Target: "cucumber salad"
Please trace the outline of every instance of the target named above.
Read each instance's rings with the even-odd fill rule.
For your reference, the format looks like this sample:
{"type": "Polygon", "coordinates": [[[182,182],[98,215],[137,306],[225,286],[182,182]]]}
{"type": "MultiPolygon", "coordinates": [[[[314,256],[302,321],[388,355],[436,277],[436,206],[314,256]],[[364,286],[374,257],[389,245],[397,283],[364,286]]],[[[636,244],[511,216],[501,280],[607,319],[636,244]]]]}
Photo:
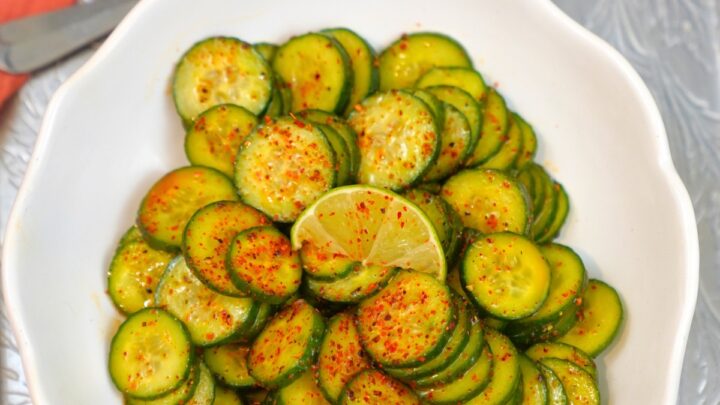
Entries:
{"type": "Polygon", "coordinates": [[[251,44],[232,37],[211,37],[196,43],[178,60],[172,80],[172,97],[185,129],[184,146],[189,163],[158,178],[140,202],[136,222],[120,239],[108,272],[108,295],[126,318],[115,333],[109,348],[109,374],[127,404],[551,404],[601,404],[598,382],[604,376],[594,359],[612,343],[622,325],[623,307],[619,295],[609,284],[589,278],[582,259],[572,248],[556,242],[568,215],[571,200],[563,187],[535,158],[539,140],[530,122],[511,109],[499,91],[486,83],[459,41],[439,33],[421,32],[403,35],[378,54],[358,33],[339,27],[297,36],[278,46],[267,43],[251,44]]]}

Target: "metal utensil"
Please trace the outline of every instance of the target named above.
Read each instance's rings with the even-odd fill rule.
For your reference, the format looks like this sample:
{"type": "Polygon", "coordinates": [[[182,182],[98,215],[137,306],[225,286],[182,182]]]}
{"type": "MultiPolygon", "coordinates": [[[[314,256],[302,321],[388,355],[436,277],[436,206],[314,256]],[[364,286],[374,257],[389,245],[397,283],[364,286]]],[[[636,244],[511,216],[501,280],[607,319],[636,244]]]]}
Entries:
{"type": "Polygon", "coordinates": [[[0,24],[0,70],[12,73],[23,73],[32,71],[47,65],[80,48],[110,32],[139,0],[106,0],[66,8],[61,10],[0,24]]]}

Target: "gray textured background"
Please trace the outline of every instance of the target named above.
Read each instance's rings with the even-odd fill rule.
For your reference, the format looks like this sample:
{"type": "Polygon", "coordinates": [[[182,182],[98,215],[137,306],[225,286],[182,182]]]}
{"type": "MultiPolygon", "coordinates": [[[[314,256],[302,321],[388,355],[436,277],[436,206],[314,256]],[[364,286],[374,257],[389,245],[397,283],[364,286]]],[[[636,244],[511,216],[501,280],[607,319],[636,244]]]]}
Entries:
{"type": "MultiPolygon", "coordinates": [[[[720,73],[718,62],[720,55],[720,0],[553,0],[570,16],[617,48],[633,65],[643,78],[657,101],[667,129],[674,162],[691,195],[696,212],[700,237],[701,259],[701,276],[699,298],[686,353],[678,404],[720,405],[720,73]]],[[[38,73],[0,112],[0,245],[9,210],[26,167],[45,107],[55,89],[93,53],[92,47],[38,73]]],[[[30,403],[14,339],[8,328],[4,305],[0,304],[0,403],[14,405],[30,403]]]]}

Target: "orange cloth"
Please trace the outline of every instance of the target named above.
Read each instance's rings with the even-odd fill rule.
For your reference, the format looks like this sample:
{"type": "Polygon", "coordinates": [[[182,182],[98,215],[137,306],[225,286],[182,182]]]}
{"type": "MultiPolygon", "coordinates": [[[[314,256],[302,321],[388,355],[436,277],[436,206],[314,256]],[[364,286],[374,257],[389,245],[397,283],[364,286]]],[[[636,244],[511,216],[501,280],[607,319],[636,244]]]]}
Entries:
{"type": "MultiPolygon", "coordinates": [[[[54,10],[72,5],[76,1],[72,0],[0,0],[0,23],[32,15],[54,10]]],[[[13,75],[0,71],[0,106],[22,86],[29,77],[27,74],[13,75]]]]}

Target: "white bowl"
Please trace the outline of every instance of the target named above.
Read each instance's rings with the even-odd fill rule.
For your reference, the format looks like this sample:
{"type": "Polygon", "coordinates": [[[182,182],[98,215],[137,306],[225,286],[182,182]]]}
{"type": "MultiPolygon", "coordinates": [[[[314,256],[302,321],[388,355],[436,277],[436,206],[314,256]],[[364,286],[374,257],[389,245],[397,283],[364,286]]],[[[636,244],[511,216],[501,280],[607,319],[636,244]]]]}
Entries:
{"type": "Polygon", "coordinates": [[[403,32],[426,30],[444,32],[462,41],[488,82],[497,84],[511,106],[534,124],[540,138],[539,158],[566,187],[572,202],[571,214],[560,241],[577,248],[593,277],[599,277],[617,287],[626,305],[626,321],[617,343],[600,359],[602,396],[618,404],[673,404],[676,400],[682,360],[696,297],[698,277],[697,236],[691,202],[673,167],[661,118],[643,81],[619,54],[564,15],[548,1],[510,0],[387,1],[371,0],[352,2],[275,0],[248,2],[229,0],[146,0],[136,7],[88,63],[56,93],[48,109],[27,174],[10,217],[2,259],[4,292],[35,404],[108,404],[122,401],[107,375],[106,359],[110,339],[121,319],[105,293],[106,270],[118,237],[132,222],[141,197],[154,180],[170,169],[186,164],[182,148],[183,132],[169,95],[169,82],[175,61],[194,42],[209,35],[235,35],[249,42],[266,41],[282,43],[288,36],[327,27],[347,26],[361,33],[379,50],[403,32]]]}

